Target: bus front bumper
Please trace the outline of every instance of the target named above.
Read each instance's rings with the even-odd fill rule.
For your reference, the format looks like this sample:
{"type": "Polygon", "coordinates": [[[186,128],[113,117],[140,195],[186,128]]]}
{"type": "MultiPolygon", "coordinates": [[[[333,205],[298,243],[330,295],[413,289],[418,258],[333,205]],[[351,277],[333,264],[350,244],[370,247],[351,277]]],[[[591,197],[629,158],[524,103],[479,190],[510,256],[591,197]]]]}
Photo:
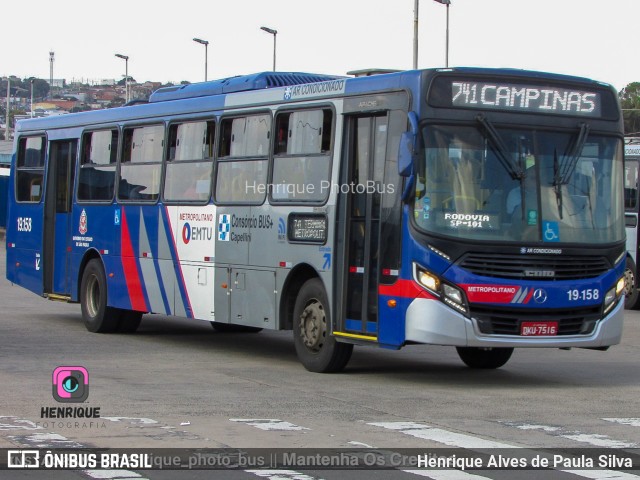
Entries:
{"type": "Polygon", "coordinates": [[[624,296],[609,314],[599,321],[591,334],[585,335],[539,336],[498,335],[481,333],[475,320],[464,316],[452,310],[440,301],[429,299],[415,299],[407,309],[405,327],[405,338],[407,342],[465,347],[532,347],[565,348],[573,347],[582,348],[598,348],[611,346],[620,343],[623,325],[624,296]]]}

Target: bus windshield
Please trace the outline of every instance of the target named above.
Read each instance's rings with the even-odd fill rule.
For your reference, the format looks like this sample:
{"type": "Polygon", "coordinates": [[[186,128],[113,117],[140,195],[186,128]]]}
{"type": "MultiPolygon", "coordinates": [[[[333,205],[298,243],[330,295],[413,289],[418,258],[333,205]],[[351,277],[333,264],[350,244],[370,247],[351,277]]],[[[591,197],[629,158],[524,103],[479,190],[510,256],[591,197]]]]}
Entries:
{"type": "Polygon", "coordinates": [[[425,148],[418,162],[414,209],[415,222],[419,228],[429,233],[471,240],[497,240],[516,242],[547,242],[605,244],[624,240],[622,141],[617,138],[590,133],[585,124],[571,132],[495,127],[480,117],[478,126],[425,125],[422,131],[425,148]]]}

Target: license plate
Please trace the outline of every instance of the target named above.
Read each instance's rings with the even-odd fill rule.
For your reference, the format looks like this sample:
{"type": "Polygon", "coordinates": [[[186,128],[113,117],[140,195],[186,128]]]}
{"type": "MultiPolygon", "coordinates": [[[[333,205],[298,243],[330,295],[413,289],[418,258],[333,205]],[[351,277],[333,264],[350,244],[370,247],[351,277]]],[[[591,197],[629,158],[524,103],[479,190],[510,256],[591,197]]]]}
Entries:
{"type": "Polygon", "coordinates": [[[557,335],[558,329],[558,322],[521,322],[521,336],[553,336],[557,335]]]}

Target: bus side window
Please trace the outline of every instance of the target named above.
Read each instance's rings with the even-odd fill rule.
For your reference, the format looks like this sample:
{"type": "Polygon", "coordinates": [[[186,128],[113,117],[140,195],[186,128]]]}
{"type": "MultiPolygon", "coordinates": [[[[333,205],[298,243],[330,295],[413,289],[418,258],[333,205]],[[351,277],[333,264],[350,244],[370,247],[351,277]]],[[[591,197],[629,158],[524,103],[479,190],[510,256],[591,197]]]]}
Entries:
{"type": "Polygon", "coordinates": [[[293,155],[298,154],[316,154],[321,152],[321,148],[323,128],[323,122],[324,112],[321,110],[305,111],[293,112],[289,124],[289,140],[287,146],[287,154],[293,155]]]}
{"type": "Polygon", "coordinates": [[[125,128],[124,133],[124,145],[120,169],[118,200],[145,201],[156,201],[159,197],[161,168],[163,155],[164,125],[149,125],[132,128],[125,128]]]}
{"type": "Polygon", "coordinates": [[[194,202],[203,202],[209,200],[211,187],[211,176],[213,169],[213,145],[215,129],[215,122],[189,122],[171,125],[169,132],[169,145],[167,151],[166,167],[163,196],[166,201],[173,202],[185,201],[194,202]]]}
{"type": "Polygon", "coordinates": [[[329,109],[320,109],[278,113],[276,119],[276,138],[274,148],[274,163],[270,194],[273,202],[323,202],[330,193],[329,182],[331,167],[331,138],[333,122],[333,112],[329,109]]]}
{"type": "Polygon", "coordinates": [[[216,203],[262,204],[265,200],[271,123],[270,114],[261,114],[242,117],[229,118],[222,121],[220,131],[220,158],[218,162],[215,195],[216,203]]]}
{"type": "Polygon", "coordinates": [[[111,201],[113,197],[115,180],[118,138],[118,129],[89,132],[84,133],[82,139],[82,152],[80,162],[80,167],[77,197],[79,201],[111,201]]]}
{"type": "Polygon", "coordinates": [[[638,160],[626,158],[625,163],[624,197],[625,204],[625,208],[630,211],[634,211],[637,209],[638,191],[638,160]]]}
{"type": "Polygon", "coordinates": [[[42,190],[44,173],[45,151],[45,139],[42,135],[35,137],[24,137],[19,140],[16,170],[16,200],[19,202],[39,202],[42,196],[42,190]]]}

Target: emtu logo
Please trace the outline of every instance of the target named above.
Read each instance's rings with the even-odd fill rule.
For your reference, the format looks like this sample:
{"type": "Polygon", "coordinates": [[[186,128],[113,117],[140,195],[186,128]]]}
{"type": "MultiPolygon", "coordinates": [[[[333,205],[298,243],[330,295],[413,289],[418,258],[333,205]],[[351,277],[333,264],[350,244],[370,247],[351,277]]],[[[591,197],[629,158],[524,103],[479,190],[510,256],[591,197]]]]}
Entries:
{"type": "Polygon", "coordinates": [[[53,372],[52,390],[54,399],[59,402],[66,403],[78,403],[83,402],[88,398],[89,392],[89,375],[86,368],[79,366],[58,366],[53,372]]]}
{"type": "Polygon", "coordinates": [[[183,243],[187,245],[190,241],[191,237],[191,227],[189,223],[185,223],[183,227],[182,234],[183,243]]]}

